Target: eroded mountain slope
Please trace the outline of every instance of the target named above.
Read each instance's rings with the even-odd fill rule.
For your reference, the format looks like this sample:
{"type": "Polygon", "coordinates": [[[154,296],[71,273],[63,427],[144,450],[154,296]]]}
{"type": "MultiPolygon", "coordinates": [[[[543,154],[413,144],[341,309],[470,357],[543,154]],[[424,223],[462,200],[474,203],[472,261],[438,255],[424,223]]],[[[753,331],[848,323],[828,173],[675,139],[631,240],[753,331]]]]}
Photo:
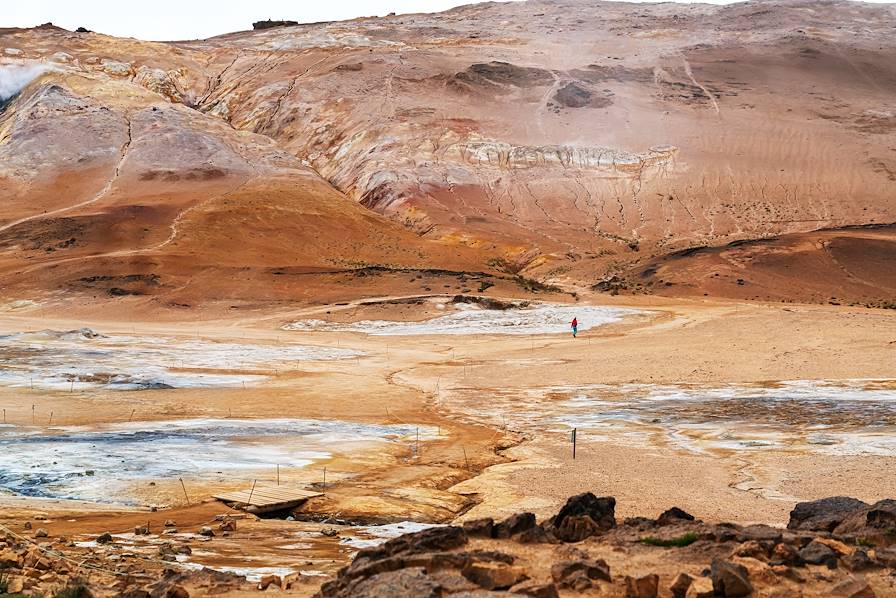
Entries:
{"type": "Polygon", "coordinates": [[[202,41],[158,44],[43,28],[2,33],[9,61],[40,60],[56,65],[14,100],[3,116],[3,163],[41,174],[7,175],[2,210],[10,275],[21,275],[23,263],[65,263],[67,282],[90,276],[81,255],[96,254],[98,239],[80,242],[65,234],[68,225],[103,230],[103,255],[90,259],[125,276],[122,266],[159,259],[188,279],[190,267],[227,269],[231,260],[252,269],[251,285],[264,284],[258,269],[291,266],[334,268],[377,265],[516,272],[569,287],[587,285],[679,249],[847,226],[896,221],[896,71],[893,6],[843,2],[752,2],[733,5],[637,5],[559,0],[473,5],[434,15],[408,15],[242,32],[202,41]],[[59,109],[42,107],[50,101],[85,104],[66,117],[77,136],[63,133],[59,109]],[[55,255],[28,255],[28,239],[51,238],[55,255]],[[277,201],[301,210],[303,225],[277,201]]]}

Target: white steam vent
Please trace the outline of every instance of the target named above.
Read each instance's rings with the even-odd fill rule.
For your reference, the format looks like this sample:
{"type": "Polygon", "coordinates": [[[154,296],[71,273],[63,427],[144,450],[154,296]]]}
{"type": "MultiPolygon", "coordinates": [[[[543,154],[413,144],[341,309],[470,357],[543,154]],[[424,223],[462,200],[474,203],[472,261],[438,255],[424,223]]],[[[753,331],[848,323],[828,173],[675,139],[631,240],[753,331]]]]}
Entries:
{"type": "Polygon", "coordinates": [[[4,102],[17,94],[32,81],[53,68],[43,64],[31,62],[32,63],[0,63],[0,102],[4,102]]]}

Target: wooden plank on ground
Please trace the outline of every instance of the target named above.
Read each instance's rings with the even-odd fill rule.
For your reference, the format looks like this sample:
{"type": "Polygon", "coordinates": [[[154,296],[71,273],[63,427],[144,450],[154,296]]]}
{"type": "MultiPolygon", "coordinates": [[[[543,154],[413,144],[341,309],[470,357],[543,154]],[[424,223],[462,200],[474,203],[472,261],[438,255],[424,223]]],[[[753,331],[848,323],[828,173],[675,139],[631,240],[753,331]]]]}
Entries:
{"type": "Polygon", "coordinates": [[[311,498],[322,496],[322,493],[298,489],[276,488],[255,488],[255,490],[243,490],[213,495],[215,499],[248,507],[268,508],[275,505],[288,505],[292,503],[300,503],[311,498]]]}

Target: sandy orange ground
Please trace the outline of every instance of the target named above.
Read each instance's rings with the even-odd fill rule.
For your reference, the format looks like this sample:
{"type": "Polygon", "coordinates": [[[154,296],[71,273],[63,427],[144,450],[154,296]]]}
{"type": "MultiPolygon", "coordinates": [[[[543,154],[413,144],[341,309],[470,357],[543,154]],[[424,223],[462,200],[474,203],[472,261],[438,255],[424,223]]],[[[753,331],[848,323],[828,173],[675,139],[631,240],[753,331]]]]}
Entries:
{"type": "MultiPolygon", "coordinates": [[[[0,403],[10,421],[30,422],[32,403],[40,425],[52,410],[55,424],[87,424],[138,419],[164,419],[198,417],[306,417],[429,424],[440,429],[439,440],[425,443],[418,458],[406,445],[335,457],[327,466],[334,480],[350,474],[305,508],[311,514],[339,512],[343,517],[433,520],[441,521],[529,509],[548,515],[569,495],[586,490],[617,496],[619,515],[653,515],[674,503],[706,519],[781,523],[794,502],[774,497],[776,492],[806,500],[841,493],[872,501],[892,494],[896,484],[896,457],[837,458],[767,452],[750,456],[702,457],[667,446],[620,445],[611,437],[587,440],[572,463],[566,446],[551,434],[523,437],[457,419],[450,404],[438,401],[437,389],[460,385],[479,388],[486,408],[490,389],[568,384],[639,382],[754,382],[770,380],[896,377],[896,318],[891,311],[854,308],[626,298],[626,305],[650,309],[653,315],[587,332],[574,341],[567,336],[373,337],[344,333],[283,332],[279,326],[298,317],[365,318],[409,317],[408,307],[347,305],[263,313],[241,319],[210,316],[192,324],[104,320],[102,314],[74,320],[7,312],[0,320],[0,331],[91,327],[99,331],[271,342],[293,341],[363,349],[368,355],[358,361],[297,364],[294,370],[273,372],[271,381],[254,388],[120,392],[97,390],[72,393],[0,388],[0,403]]],[[[122,532],[151,517],[182,519],[192,527],[228,509],[216,502],[184,508],[175,488],[160,481],[155,492],[163,493],[175,509],[156,513],[95,511],[91,506],[3,497],[3,523],[17,527],[36,512],[65,514],[53,524],[52,534],[122,532]]],[[[287,474],[295,484],[315,482],[321,464],[287,474]]],[[[331,547],[317,549],[315,560],[328,551],[338,565],[346,555],[331,547]]],[[[191,484],[194,504],[214,490],[191,484]]]]}

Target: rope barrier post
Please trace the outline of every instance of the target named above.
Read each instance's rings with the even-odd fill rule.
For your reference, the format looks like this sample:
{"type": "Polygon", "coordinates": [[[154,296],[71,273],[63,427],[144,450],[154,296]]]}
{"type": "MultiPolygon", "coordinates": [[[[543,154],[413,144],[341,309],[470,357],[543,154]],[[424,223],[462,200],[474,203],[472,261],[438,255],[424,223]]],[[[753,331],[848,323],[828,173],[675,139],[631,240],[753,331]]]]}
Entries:
{"type": "Polygon", "coordinates": [[[572,456],[574,460],[576,457],[576,453],[577,433],[577,429],[573,428],[572,432],[571,437],[573,447],[572,456]]]}
{"type": "Polygon", "coordinates": [[[251,491],[250,489],[250,494],[247,503],[247,507],[251,506],[251,501],[257,481],[257,479],[253,481],[253,485],[251,491]]]}
{"type": "Polygon", "coordinates": [[[179,478],[180,483],[181,483],[187,504],[187,505],[191,504],[188,496],[187,493],[184,482],[182,478],[179,478]]]}

